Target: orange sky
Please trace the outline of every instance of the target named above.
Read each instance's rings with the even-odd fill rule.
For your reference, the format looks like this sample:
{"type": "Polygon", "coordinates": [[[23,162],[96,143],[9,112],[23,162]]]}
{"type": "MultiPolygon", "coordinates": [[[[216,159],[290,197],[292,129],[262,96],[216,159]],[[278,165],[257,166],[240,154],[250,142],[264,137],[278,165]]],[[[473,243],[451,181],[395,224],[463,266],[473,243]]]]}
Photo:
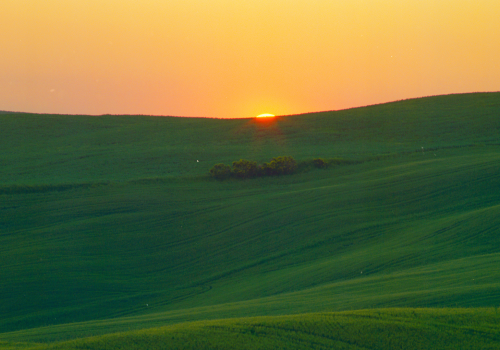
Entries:
{"type": "Polygon", "coordinates": [[[261,113],[288,114],[347,108],[407,98],[450,93],[500,90],[500,1],[494,0],[145,0],[0,0],[0,110],[72,114],[140,114],[219,117],[252,117],[261,113]]]}

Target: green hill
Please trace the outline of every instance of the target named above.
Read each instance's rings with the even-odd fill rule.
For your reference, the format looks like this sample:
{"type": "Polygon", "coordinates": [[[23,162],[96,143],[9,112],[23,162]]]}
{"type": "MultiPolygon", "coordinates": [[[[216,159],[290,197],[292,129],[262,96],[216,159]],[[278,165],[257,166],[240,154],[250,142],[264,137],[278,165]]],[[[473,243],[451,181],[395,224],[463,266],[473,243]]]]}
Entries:
{"type": "Polygon", "coordinates": [[[124,332],[48,344],[4,343],[4,348],[37,349],[94,349],[98,350],[131,349],[315,349],[378,349],[382,350],[399,349],[498,349],[500,341],[499,315],[493,309],[375,309],[348,312],[305,314],[295,316],[255,317],[186,323],[143,330],[124,332]]]}
{"type": "MultiPolygon", "coordinates": [[[[500,141],[500,92],[422,98],[342,111],[280,117],[268,121],[132,116],[70,116],[9,113],[0,115],[0,167],[0,281],[0,348],[18,347],[63,341],[80,342],[108,341],[117,343],[141,334],[177,337],[201,326],[203,334],[215,328],[257,324],[264,321],[275,324],[286,321],[302,329],[298,319],[344,317],[338,311],[369,309],[345,314],[350,325],[359,323],[359,312],[372,315],[374,327],[412,327],[425,334],[439,331],[438,320],[429,328],[410,316],[413,309],[379,310],[391,320],[376,318],[374,308],[448,308],[417,311],[432,320],[446,313],[443,334],[451,327],[472,342],[487,338],[498,345],[498,339],[486,335],[496,311],[500,303],[500,141]],[[263,162],[280,155],[290,155],[305,165],[314,158],[342,158],[350,162],[323,170],[306,167],[295,175],[241,180],[216,181],[208,176],[208,169],[217,163],[229,163],[243,158],[263,162]],[[477,316],[477,330],[452,326],[455,315],[469,312],[477,316]],[[404,315],[411,326],[396,323],[394,313],[404,315]],[[328,316],[302,314],[334,312],[328,316]]],[[[300,346],[315,345],[319,336],[300,330],[300,346]]],[[[348,339],[345,348],[368,348],[348,339]]],[[[261,340],[272,342],[289,335],[261,340]]],[[[324,325],[331,330],[331,320],[324,325]]]]}

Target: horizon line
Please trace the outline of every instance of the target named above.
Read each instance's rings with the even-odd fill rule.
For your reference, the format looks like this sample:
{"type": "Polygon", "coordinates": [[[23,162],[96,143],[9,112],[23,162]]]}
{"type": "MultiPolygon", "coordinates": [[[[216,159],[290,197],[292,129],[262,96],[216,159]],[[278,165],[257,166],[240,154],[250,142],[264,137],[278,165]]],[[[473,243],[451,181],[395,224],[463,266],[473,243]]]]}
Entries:
{"type": "MultiPolygon", "coordinates": [[[[98,114],[63,113],[37,112],[11,111],[0,110],[0,114],[27,114],[48,115],[71,116],[90,116],[94,117],[115,116],[138,116],[151,117],[174,118],[196,118],[225,120],[228,119],[253,119],[257,117],[218,117],[196,116],[185,116],[167,115],[145,114],[112,114],[108,113],[98,114]]],[[[317,111],[290,114],[276,115],[274,117],[284,117],[333,112],[343,111],[387,104],[433,97],[459,95],[479,94],[496,93],[500,93],[500,91],[476,91],[474,92],[465,92],[444,94],[428,95],[424,96],[407,98],[365,105],[356,106],[347,108],[317,111]]]]}

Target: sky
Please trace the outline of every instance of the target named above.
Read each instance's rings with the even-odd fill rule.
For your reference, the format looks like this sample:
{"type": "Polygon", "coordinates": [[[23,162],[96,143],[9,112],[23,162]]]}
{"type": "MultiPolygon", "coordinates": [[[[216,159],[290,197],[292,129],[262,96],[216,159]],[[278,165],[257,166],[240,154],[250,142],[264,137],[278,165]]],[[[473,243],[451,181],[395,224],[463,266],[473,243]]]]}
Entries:
{"type": "Polygon", "coordinates": [[[0,110],[65,114],[133,114],[225,118],[248,118],[263,113],[282,115],[342,109],[416,97],[465,92],[500,91],[500,0],[165,0],[0,0],[0,110]]]}

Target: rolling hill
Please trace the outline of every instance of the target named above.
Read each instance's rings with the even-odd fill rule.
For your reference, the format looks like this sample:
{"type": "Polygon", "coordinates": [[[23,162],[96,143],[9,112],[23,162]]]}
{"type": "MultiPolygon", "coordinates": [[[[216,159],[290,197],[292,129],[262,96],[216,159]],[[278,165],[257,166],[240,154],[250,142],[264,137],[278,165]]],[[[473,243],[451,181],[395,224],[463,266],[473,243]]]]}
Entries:
{"type": "Polygon", "coordinates": [[[9,113],[0,115],[1,136],[0,141],[0,281],[0,348],[130,348],[131,339],[140,338],[138,348],[203,347],[199,344],[224,344],[221,348],[239,348],[258,333],[261,347],[306,348],[394,348],[440,348],[460,344],[465,348],[500,348],[498,333],[500,297],[500,93],[477,93],[423,98],[347,110],[278,117],[271,120],[238,119],[230,120],[136,116],[73,116],[9,113]],[[215,164],[250,158],[261,163],[279,155],[291,155],[304,166],[298,174],[254,179],[217,181],[209,177],[207,170],[215,164]],[[319,169],[307,166],[314,157],[347,159],[346,164],[319,169]],[[401,333],[399,341],[381,335],[382,343],[373,344],[373,337],[383,329],[401,333]],[[317,324],[317,332],[310,332],[310,324],[317,324]],[[448,341],[454,333],[459,344],[448,341]],[[192,339],[190,344],[174,339],[192,339]]]}

